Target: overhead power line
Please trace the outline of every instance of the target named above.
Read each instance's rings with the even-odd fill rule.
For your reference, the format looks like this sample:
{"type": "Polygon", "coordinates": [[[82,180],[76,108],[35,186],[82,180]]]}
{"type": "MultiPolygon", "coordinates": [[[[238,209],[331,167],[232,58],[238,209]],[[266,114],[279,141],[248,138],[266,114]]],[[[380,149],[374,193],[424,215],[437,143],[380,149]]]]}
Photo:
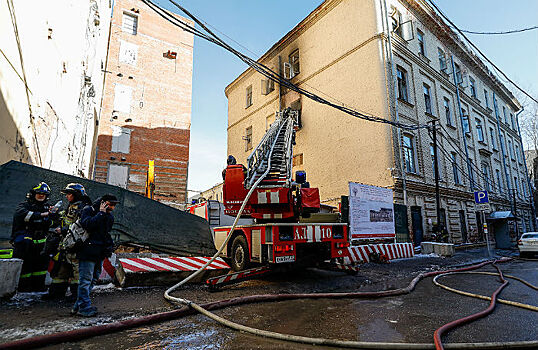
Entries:
{"type": "Polygon", "coordinates": [[[283,86],[319,103],[324,104],[348,114],[363,120],[387,124],[400,128],[408,130],[415,130],[430,127],[425,124],[407,124],[396,122],[372,115],[360,112],[349,107],[338,105],[294,84],[290,81],[284,78],[279,74],[268,67],[236,50],[215,34],[200,20],[183,7],[173,0],[168,0],[184,13],[205,31],[203,32],[182,21],[178,18],[168,11],[161,8],[149,0],[141,0],[147,5],[161,16],[173,24],[184,30],[225,49],[236,56],[249,66],[267,78],[283,86]]]}
{"type": "Polygon", "coordinates": [[[441,10],[435,3],[433,0],[427,0],[437,11],[450,25],[458,31],[461,35],[480,55],[488,62],[503,76],[515,87],[524,94],[536,103],[538,104],[538,100],[532,96],[520,87],[512,80],[499,68],[463,33],[463,31],[456,26],[441,10]]]}
{"type": "Polygon", "coordinates": [[[472,34],[485,35],[500,35],[518,33],[533,30],[538,29],[538,26],[533,26],[531,27],[513,30],[505,31],[489,32],[485,32],[473,31],[461,29],[461,32],[472,34]]]}

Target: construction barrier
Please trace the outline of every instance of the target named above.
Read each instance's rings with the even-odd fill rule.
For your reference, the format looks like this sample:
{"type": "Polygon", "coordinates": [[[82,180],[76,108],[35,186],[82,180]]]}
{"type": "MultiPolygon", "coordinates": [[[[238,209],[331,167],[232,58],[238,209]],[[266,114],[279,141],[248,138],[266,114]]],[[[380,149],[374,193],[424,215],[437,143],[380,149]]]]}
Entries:
{"type": "MultiPolygon", "coordinates": [[[[122,287],[135,286],[146,286],[167,285],[175,282],[189,275],[197,270],[210,260],[210,257],[144,257],[139,258],[121,258],[117,259],[116,277],[119,283],[122,287]]],[[[205,271],[205,273],[192,280],[192,282],[202,282],[211,277],[224,274],[231,268],[220,258],[218,258],[210,264],[205,271]]]]}
{"type": "Polygon", "coordinates": [[[413,243],[392,243],[390,244],[377,244],[353,246],[349,247],[348,248],[350,254],[349,258],[344,258],[346,264],[363,263],[370,262],[372,253],[376,253],[379,257],[384,257],[388,260],[403,258],[409,258],[414,256],[413,243]]]}

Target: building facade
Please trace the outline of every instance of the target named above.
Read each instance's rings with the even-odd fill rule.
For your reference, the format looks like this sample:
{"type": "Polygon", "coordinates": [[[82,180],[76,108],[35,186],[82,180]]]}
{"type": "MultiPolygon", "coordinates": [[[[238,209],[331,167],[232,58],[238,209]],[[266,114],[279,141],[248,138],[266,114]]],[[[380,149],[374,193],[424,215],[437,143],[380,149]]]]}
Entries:
{"type": "MultiPolygon", "coordinates": [[[[186,193],[190,129],[192,84],[193,48],[193,35],[185,32],[164,19],[142,2],[131,0],[118,0],[115,4],[112,18],[108,60],[106,67],[105,92],[102,107],[102,115],[97,143],[94,179],[144,194],[149,160],[155,160],[155,199],[174,206],[180,206],[185,203],[186,193]]],[[[191,22],[178,16],[182,21],[191,22]]]]}
{"type": "MultiPolygon", "coordinates": [[[[410,125],[426,125],[436,119],[440,172],[441,216],[453,242],[481,240],[483,218],[482,212],[474,203],[473,191],[489,190],[492,211],[516,210],[520,218],[519,229],[526,231],[532,228],[530,193],[524,165],[523,149],[517,126],[517,115],[520,105],[507,88],[501,84],[425,2],[410,0],[326,0],[263,55],[259,61],[277,71],[297,85],[337,104],[347,106],[364,113],[410,125]]],[[[319,187],[322,202],[333,204],[349,192],[348,183],[352,181],[394,189],[394,201],[405,214],[407,230],[416,242],[429,235],[437,221],[435,195],[433,141],[427,128],[407,131],[385,124],[358,119],[266,81],[263,76],[248,68],[225,89],[229,104],[228,115],[228,152],[243,163],[274,119],[274,112],[286,107],[301,110],[301,124],[296,136],[293,162],[294,170],[305,170],[312,186],[319,187]]]]}
{"type": "Polygon", "coordinates": [[[99,120],[112,6],[109,0],[65,1],[56,3],[33,1],[17,1],[10,0],[0,2],[0,164],[14,160],[77,176],[89,177],[91,173],[97,126],[99,120]]]}

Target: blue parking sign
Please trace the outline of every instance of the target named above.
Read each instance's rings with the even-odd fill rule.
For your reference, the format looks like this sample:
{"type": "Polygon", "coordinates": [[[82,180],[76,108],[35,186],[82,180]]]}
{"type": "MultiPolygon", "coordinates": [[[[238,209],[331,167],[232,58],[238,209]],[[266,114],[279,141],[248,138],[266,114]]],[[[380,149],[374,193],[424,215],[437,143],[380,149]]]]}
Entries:
{"type": "Polygon", "coordinates": [[[474,194],[475,199],[475,203],[480,204],[489,203],[488,195],[487,191],[483,190],[485,191],[475,191],[474,194]]]}

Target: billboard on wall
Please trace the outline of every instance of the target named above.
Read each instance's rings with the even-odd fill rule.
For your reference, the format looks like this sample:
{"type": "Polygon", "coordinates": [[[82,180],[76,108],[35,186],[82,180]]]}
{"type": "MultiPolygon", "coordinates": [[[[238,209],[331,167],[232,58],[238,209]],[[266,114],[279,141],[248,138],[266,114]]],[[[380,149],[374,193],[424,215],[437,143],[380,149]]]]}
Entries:
{"type": "Polygon", "coordinates": [[[349,205],[350,235],[351,239],[372,238],[395,238],[394,210],[393,199],[393,190],[375,186],[349,182],[349,205]]]}

